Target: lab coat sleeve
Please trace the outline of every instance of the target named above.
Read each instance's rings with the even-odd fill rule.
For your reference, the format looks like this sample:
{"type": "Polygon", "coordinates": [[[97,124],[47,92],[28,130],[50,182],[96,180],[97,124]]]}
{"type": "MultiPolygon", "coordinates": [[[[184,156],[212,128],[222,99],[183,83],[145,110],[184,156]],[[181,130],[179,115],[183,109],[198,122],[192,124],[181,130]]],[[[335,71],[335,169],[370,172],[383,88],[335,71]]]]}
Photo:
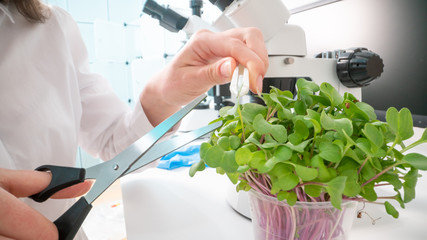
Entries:
{"type": "Polygon", "coordinates": [[[146,133],[153,128],[138,101],[134,109],[132,109],[117,97],[106,79],[100,75],[91,73],[89,67],[88,54],[77,25],[68,13],[63,10],[59,10],[65,19],[64,30],[66,33],[71,54],[73,59],[74,68],[80,91],[82,113],[80,122],[79,145],[87,152],[95,157],[99,157],[104,160],[108,160],[112,158],[146,133]]]}

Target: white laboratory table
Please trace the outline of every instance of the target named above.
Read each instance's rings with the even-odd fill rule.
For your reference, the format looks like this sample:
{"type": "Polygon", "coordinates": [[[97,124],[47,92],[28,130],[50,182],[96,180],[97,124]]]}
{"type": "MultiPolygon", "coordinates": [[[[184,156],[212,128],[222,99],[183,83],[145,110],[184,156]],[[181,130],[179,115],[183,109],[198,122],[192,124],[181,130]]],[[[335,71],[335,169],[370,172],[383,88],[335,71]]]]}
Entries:
{"type": "MultiPolygon", "coordinates": [[[[226,201],[227,192],[230,185],[229,180],[224,176],[216,174],[214,169],[207,169],[202,172],[198,172],[193,179],[188,174],[189,168],[182,168],[171,171],[154,168],[140,173],[129,175],[121,179],[127,238],[131,240],[143,239],[158,240],[176,239],[189,240],[195,239],[216,240],[254,239],[250,221],[233,210],[226,201]]],[[[372,225],[372,221],[366,214],[360,219],[355,219],[353,227],[350,233],[349,240],[405,239],[410,240],[427,239],[427,177],[423,176],[418,181],[416,199],[406,205],[406,209],[402,209],[392,201],[400,213],[399,219],[395,219],[386,214],[383,205],[366,204],[364,210],[373,218],[381,218],[372,225]]],[[[427,144],[416,148],[427,156],[427,144]]],[[[416,136],[420,136],[423,129],[417,129],[416,136]]],[[[382,192],[386,193],[391,191],[385,188],[382,192]]],[[[360,205],[359,210],[364,206],[360,205]]]]}
{"type": "MultiPolygon", "coordinates": [[[[149,169],[143,173],[125,177],[122,181],[122,188],[127,237],[130,240],[142,239],[159,240],[175,239],[182,240],[202,239],[207,240],[218,240],[253,239],[250,221],[233,210],[226,201],[226,194],[228,185],[228,179],[215,173],[214,169],[208,169],[192,178],[188,177],[188,168],[183,168],[178,170],[170,171],[158,169],[149,169]]],[[[399,209],[400,213],[399,219],[395,219],[385,213],[383,206],[371,204],[365,205],[365,211],[375,218],[381,217],[374,226],[366,215],[361,219],[356,219],[350,234],[349,240],[405,239],[410,240],[427,239],[427,190],[427,177],[422,177],[419,181],[417,187],[417,198],[408,204],[405,209],[399,209]]]]}

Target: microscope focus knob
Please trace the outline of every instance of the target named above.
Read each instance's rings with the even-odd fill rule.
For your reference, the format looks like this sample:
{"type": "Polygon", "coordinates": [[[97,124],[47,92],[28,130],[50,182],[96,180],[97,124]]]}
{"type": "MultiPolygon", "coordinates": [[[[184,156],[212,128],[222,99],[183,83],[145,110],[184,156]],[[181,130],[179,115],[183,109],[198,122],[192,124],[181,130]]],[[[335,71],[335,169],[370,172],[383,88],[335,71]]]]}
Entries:
{"type": "Polygon", "coordinates": [[[338,77],[344,86],[349,87],[349,88],[362,87],[369,85],[371,82],[382,74],[384,66],[383,61],[379,56],[379,55],[365,48],[354,48],[356,49],[343,50],[336,52],[337,64],[337,68],[336,68],[338,77]]]}

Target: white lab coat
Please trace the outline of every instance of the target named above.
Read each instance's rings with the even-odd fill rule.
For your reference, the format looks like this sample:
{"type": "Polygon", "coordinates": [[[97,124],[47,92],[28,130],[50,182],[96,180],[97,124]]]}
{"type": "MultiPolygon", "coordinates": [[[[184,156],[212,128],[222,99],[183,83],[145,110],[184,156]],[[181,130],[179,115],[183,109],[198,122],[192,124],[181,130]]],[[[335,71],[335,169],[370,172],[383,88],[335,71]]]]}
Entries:
{"type": "MultiPolygon", "coordinates": [[[[86,151],[94,156],[107,160],[113,157],[152,128],[139,103],[133,111],[114,94],[107,81],[101,76],[90,72],[87,52],[76,24],[68,13],[57,7],[51,7],[51,15],[45,23],[30,23],[21,16],[13,5],[5,6],[0,3],[0,167],[12,169],[33,169],[44,164],[52,164],[64,166],[75,166],[76,152],[79,145],[86,151]]],[[[73,200],[49,200],[41,204],[28,199],[23,200],[53,221],[72,204],[73,200]]]]}

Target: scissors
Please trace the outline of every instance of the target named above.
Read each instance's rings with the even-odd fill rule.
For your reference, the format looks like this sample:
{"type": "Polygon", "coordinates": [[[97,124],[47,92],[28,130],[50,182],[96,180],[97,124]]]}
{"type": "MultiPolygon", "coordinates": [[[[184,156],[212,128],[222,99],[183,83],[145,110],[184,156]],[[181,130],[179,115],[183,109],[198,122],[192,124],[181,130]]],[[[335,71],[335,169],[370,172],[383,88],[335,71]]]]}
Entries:
{"type": "Polygon", "coordinates": [[[92,203],[112,184],[121,177],[169,153],[218,128],[223,123],[217,122],[195,130],[175,136],[170,139],[157,144],[155,143],[174,126],[205,98],[206,94],[203,94],[168,118],[112,159],[88,168],[78,168],[48,165],[44,165],[35,169],[39,171],[49,171],[52,175],[52,179],[49,185],[39,193],[29,197],[38,202],[44,202],[56,192],[73,185],[83,182],[87,179],[95,179],[96,181],[88,193],[82,197],[54,222],[59,232],[59,239],[73,239],[79,229],[90,211],[92,207],[92,203]]]}

